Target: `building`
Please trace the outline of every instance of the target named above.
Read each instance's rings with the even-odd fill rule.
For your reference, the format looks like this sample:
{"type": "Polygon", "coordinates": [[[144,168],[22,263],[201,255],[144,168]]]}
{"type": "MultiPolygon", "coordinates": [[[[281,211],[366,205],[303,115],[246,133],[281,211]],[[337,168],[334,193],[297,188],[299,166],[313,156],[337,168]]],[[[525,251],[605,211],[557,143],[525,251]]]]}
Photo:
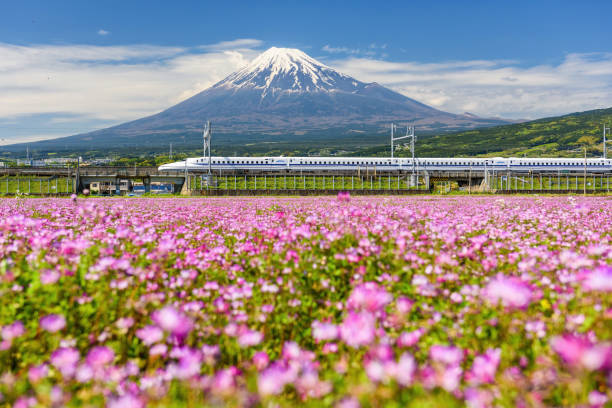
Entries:
{"type": "Polygon", "coordinates": [[[117,186],[114,182],[108,181],[96,181],[89,184],[89,189],[92,194],[111,195],[116,194],[117,190],[117,186]]]}

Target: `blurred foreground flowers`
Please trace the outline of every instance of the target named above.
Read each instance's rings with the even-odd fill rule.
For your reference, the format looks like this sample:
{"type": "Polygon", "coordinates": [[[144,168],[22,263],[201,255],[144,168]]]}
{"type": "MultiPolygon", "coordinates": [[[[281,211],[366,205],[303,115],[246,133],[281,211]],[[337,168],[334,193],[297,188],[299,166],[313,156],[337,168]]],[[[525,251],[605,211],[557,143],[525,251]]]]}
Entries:
{"type": "Polygon", "coordinates": [[[538,197],[366,198],[341,194],[334,198],[94,199],[0,200],[0,405],[23,407],[80,405],[118,407],[171,406],[383,406],[571,406],[600,407],[610,405],[612,378],[612,209],[607,198],[538,197]]]}

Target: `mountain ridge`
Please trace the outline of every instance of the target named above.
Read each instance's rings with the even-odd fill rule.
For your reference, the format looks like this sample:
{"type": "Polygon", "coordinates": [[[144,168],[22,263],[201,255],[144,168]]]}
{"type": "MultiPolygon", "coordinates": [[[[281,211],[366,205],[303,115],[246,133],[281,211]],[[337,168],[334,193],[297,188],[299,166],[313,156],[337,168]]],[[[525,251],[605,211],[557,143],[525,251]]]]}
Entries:
{"type": "MultiPolygon", "coordinates": [[[[478,156],[525,157],[582,157],[584,147],[589,157],[600,155],[603,150],[602,125],[612,123],[612,107],[608,108],[596,109],[527,121],[521,123],[475,129],[426,137],[419,140],[416,150],[419,157],[474,157],[478,156]]],[[[358,150],[355,154],[378,156],[388,154],[388,146],[381,145],[358,150]]],[[[397,156],[408,155],[408,151],[398,151],[397,156]]],[[[612,151],[609,144],[608,152],[612,151]]]]}

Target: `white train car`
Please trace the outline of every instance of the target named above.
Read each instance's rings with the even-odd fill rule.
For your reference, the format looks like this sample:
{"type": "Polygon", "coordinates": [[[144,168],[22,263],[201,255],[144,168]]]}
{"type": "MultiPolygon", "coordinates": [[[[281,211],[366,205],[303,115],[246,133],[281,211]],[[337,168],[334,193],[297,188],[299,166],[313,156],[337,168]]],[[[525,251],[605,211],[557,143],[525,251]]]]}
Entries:
{"type": "MultiPolygon", "coordinates": [[[[355,171],[367,169],[381,171],[406,171],[411,170],[446,171],[479,170],[525,172],[583,171],[585,167],[585,160],[576,158],[423,158],[413,160],[409,158],[315,157],[218,157],[211,157],[210,168],[214,170],[281,171],[315,172],[320,171],[355,171]]],[[[174,171],[187,170],[191,172],[204,172],[209,169],[208,157],[196,157],[177,162],[161,165],[159,171],[174,171]]],[[[598,172],[612,172],[612,160],[600,158],[591,158],[586,160],[586,168],[589,173],[598,172]]]]}

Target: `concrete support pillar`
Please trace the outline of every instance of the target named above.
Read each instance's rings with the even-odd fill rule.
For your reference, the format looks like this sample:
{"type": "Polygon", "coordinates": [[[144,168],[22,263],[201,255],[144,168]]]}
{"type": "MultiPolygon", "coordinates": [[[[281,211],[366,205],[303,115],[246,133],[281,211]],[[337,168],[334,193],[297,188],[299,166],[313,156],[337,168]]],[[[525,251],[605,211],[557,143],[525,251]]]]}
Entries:
{"type": "Polygon", "coordinates": [[[578,190],[578,176],[575,176],[575,190],[578,190]]]}

